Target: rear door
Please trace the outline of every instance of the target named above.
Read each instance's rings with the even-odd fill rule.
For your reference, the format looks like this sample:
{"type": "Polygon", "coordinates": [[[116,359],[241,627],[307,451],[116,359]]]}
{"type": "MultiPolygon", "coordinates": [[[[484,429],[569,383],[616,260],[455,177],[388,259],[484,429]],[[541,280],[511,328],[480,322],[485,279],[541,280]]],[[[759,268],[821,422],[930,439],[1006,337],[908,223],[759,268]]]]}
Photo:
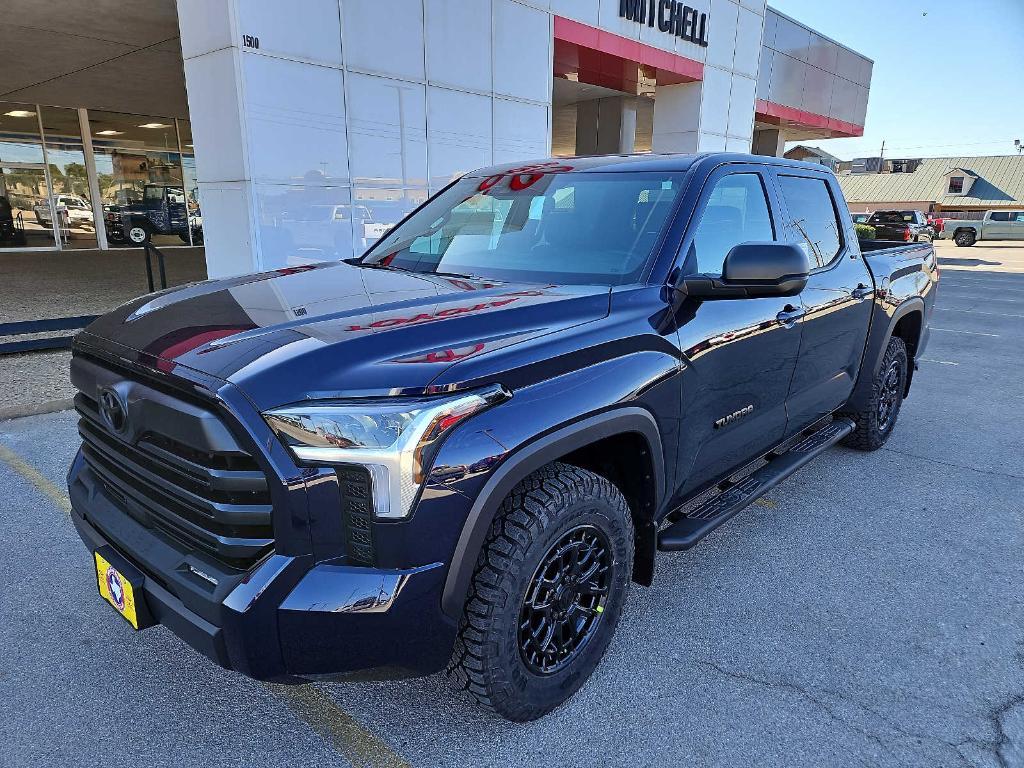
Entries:
{"type": "MultiPolygon", "coordinates": [[[[779,443],[786,429],[786,398],[799,350],[802,312],[799,297],[696,301],[688,298],[677,308],[678,341],[687,364],[683,380],[683,422],[680,433],[680,471],[685,480],[680,489],[681,493],[740,464],[779,443]]],[[[740,164],[718,167],[705,182],[680,250],[681,273],[721,275],[726,254],[738,243],[781,240],[781,235],[772,219],[778,202],[763,166],[740,164]]]]}
{"type": "Polygon", "coordinates": [[[1015,211],[1010,214],[1011,219],[1009,223],[1008,230],[1007,239],[1020,240],[1024,240],[1024,212],[1020,211],[1015,211]]]}
{"type": "Polygon", "coordinates": [[[851,394],[864,352],[872,310],[874,282],[861,254],[854,230],[839,213],[846,208],[833,176],[812,171],[779,168],[774,175],[783,206],[786,236],[806,252],[812,264],[812,271],[801,298],[805,313],[799,355],[787,400],[788,434],[793,434],[841,406],[851,394]]]}
{"type": "Polygon", "coordinates": [[[1007,211],[993,211],[988,216],[984,222],[983,228],[984,239],[998,240],[1013,239],[1014,213],[1007,211]]]}

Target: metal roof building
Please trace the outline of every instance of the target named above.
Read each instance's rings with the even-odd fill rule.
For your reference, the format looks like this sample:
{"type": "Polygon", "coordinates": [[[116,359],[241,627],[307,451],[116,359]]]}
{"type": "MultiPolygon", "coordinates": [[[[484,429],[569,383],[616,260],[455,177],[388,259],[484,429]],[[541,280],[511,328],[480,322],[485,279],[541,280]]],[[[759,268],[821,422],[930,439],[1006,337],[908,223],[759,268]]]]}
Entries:
{"type": "MultiPolygon", "coordinates": [[[[1024,209],[1024,155],[923,158],[912,172],[846,173],[839,175],[840,184],[851,210],[856,212],[888,207],[904,209],[915,208],[926,211],[961,211],[999,209],[1024,209]]],[[[893,160],[884,164],[891,169],[893,160]]]]}

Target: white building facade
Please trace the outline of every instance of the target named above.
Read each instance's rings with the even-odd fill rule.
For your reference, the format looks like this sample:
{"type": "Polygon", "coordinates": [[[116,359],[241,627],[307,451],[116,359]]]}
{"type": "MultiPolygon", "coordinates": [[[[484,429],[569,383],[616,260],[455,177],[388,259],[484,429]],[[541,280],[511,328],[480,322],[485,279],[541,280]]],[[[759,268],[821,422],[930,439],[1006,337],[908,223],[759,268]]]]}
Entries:
{"type": "Polygon", "coordinates": [[[307,0],[297,3],[264,0],[176,0],[209,274],[218,277],[358,254],[410,210],[462,173],[481,166],[560,155],[645,151],[664,152],[729,151],[780,154],[785,140],[860,135],[872,70],[870,60],[765,6],[763,0],[307,0]]]}

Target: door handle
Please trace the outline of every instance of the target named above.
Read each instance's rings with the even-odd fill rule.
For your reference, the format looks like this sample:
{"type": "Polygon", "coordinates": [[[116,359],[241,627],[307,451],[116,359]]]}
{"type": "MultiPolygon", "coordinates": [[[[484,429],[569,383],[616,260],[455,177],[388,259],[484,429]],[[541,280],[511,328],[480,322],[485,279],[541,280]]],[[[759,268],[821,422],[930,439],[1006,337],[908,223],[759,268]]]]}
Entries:
{"type": "Polygon", "coordinates": [[[860,283],[856,288],[851,291],[851,297],[858,300],[866,298],[874,293],[874,289],[871,287],[860,283]]]}
{"type": "Polygon", "coordinates": [[[791,327],[800,319],[805,316],[806,312],[803,308],[795,308],[788,304],[786,308],[775,316],[778,323],[787,327],[791,327]]]}

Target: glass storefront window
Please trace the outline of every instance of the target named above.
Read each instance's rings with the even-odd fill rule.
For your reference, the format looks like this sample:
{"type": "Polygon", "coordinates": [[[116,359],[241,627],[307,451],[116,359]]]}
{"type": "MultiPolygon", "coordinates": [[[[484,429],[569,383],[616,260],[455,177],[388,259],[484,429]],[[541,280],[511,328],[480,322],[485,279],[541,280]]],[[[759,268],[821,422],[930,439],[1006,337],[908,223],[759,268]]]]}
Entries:
{"type": "Polygon", "coordinates": [[[41,164],[44,160],[36,105],[7,102],[0,102],[0,162],[11,163],[36,163],[41,164]]]}
{"type": "Polygon", "coordinates": [[[0,102],[0,248],[56,248],[56,243],[52,227],[53,209],[51,205],[46,177],[38,111],[35,105],[0,102]]]}
{"type": "Polygon", "coordinates": [[[60,223],[59,232],[63,248],[97,248],[96,230],[77,109],[42,107],[41,113],[52,195],[57,219],[60,223]]]}
{"type": "Polygon", "coordinates": [[[190,216],[174,119],[131,115],[90,110],[89,119],[108,241],[113,246],[138,246],[149,240],[160,246],[189,244],[190,240],[190,216]]]}

